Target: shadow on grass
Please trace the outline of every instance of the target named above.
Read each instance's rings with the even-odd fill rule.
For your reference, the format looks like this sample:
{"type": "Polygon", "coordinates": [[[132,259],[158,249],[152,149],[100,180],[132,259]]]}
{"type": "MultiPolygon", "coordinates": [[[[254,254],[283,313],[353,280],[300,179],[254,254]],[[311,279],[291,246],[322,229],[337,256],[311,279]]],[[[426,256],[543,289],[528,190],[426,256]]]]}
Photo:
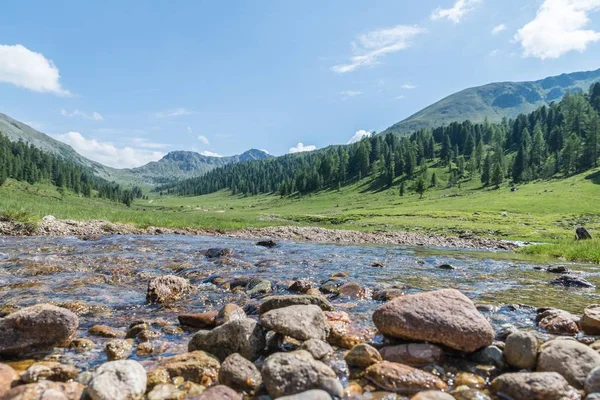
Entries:
{"type": "Polygon", "coordinates": [[[594,184],[600,184],[600,171],[598,171],[585,176],[586,181],[587,180],[591,180],[594,184]]]}

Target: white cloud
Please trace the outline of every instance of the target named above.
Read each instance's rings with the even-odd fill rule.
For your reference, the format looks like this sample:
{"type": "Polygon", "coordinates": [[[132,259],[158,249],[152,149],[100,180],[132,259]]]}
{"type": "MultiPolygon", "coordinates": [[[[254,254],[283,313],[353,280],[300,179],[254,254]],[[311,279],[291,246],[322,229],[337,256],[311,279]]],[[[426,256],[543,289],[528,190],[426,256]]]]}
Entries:
{"type": "Polygon", "coordinates": [[[357,142],[363,139],[364,138],[369,137],[371,136],[371,132],[366,130],[359,130],[348,140],[347,144],[349,144],[357,142]]]}
{"type": "Polygon", "coordinates": [[[197,139],[202,143],[205,145],[209,145],[209,141],[208,138],[202,135],[199,135],[197,139]]]}
{"type": "Polygon", "coordinates": [[[331,67],[331,70],[337,73],[344,73],[353,71],[360,67],[368,66],[377,64],[379,59],[387,54],[393,53],[410,47],[412,39],[426,30],[417,26],[402,25],[398,25],[394,27],[376,30],[358,36],[357,41],[353,42],[352,45],[355,54],[347,64],[342,64],[331,67]]]}
{"type": "Polygon", "coordinates": [[[600,40],[600,32],[584,29],[590,21],[588,13],[600,10],[600,0],[544,0],[534,19],[518,30],[514,38],[523,47],[523,57],[535,57],[543,60],[558,58],[564,54],[574,50],[583,52],[589,44],[600,40]]]}
{"type": "Polygon", "coordinates": [[[163,157],[165,154],[161,152],[141,149],[130,147],[118,147],[109,142],[102,142],[95,139],[90,139],[86,138],[78,132],[69,132],[64,134],[54,135],[55,138],[71,146],[80,154],[90,159],[115,168],[130,168],[140,166],[152,161],[156,161],[163,157]]]}
{"type": "Polygon", "coordinates": [[[176,108],[174,109],[164,110],[156,113],[155,116],[158,118],[165,118],[174,117],[193,114],[192,113],[192,111],[191,111],[186,108],[176,108]]]}
{"type": "Polygon", "coordinates": [[[476,5],[482,2],[482,0],[457,0],[452,8],[444,9],[440,7],[433,11],[431,15],[431,20],[447,19],[455,23],[455,24],[460,23],[464,16],[470,12],[474,10],[476,5]]]}
{"type": "Polygon", "coordinates": [[[500,24],[498,25],[493,27],[493,28],[491,31],[492,34],[495,35],[505,30],[506,29],[506,25],[504,24],[500,24]]]}
{"type": "Polygon", "coordinates": [[[271,153],[267,150],[265,149],[261,149],[259,150],[267,154],[269,154],[271,153]]]}
{"type": "Polygon", "coordinates": [[[86,119],[97,121],[103,121],[104,119],[102,115],[97,112],[92,112],[92,114],[88,114],[85,112],[75,109],[71,112],[65,109],[61,109],[60,114],[66,117],[80,117],[86,119]]]}
{"type": "Polygon", "coordinates": [[[289,149],[289,153],[296,153],[310,151],[316,150],[316,146],[314,145],[304,145],[302,142],[298,142],[296,146],[292,147],[289,149]]]}
{"type": "Polygon", "coordinates": [[[345,91],[341,91],[340,94],[344,100],[345,100],[351,97],[357,96],[362,94],[362,91],[347,90],[345,91]]]}
{"type": "Polygon", "coordinates": [[[413,89],[417,88],[417,86],[410,83],[409,83],[402,85],[401,88],[406,89],[413,89]]]}
{"type": "Polygon", "coordinates": [[[223,156],[215,152],[213,152],[205,150],[205,151],[200,152],[200,154],[209,157],[223,157],[223,156]]]}
{"type": "Polygon", "coordinates": [[[43,54],[34,52],[19,44],[15,45],[0,45],[0,82],[8,83],[34,91],[52,93],[62,96],[67,96],[71,95],[69,91],[63,88],[60,82],[60,75],[58,69],[51,60],[45,58],[43,54]]]}

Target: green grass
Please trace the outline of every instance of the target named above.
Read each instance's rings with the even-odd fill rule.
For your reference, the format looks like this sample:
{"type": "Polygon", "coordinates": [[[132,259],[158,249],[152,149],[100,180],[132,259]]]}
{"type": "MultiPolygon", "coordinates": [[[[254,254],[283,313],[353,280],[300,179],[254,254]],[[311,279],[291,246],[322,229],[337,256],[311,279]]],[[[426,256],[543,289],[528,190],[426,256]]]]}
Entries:
{"type": "MultiPolygon", "coordinates": [[[[178,228],[202,228],[226,231],[249,227],[281,225],[317,226],[331,228],[371,231],[408,231],[454,235],[470,233],[480,236],[511,240],[551,243],[551,245],[531,247],[521,250],[530,254],[600,262],[596,248],[599,242],[574,243],[574,228],[584,224],[594,237],[600,234],[599,176],[600,169],[566,179],[538,182],[520,186],[518,191],[512,193],[506,185],[497,190],[479,187],[478,180],[462,182],[460,188],[445,189],[445,185],[430,189],[422,199],[408,190],[406,196],[399,197],[397,186],[392,189],[376,190],[371,188],[372,182],[366,180],[343,187],[340,191],[323,191],[316,194],[283,198],[276,195],[261,195],[252,197],[234,196],[225,191],[197,197],[172,197],[151,195],[150,200],[137,200],[131,208],[101,199],[83,199],[69,192],[63,199],[51,185],[31,185],[10,180],[0,188],[0,213],[25,214],[31,221],[50,214],[58,218],[79,220],[98,219],[135,224],[142,227],[155,226],[178,228]]],[[[447,179],[447,170],[430,168],[429,173],[436,172],[440,183],[447,179]]]]}

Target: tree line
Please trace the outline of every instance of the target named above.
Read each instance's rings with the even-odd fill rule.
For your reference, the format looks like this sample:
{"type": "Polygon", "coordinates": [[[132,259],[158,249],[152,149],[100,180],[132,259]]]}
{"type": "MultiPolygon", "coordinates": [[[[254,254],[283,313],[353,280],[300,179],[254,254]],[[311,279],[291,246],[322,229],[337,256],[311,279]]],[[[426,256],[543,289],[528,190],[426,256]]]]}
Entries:
{"type": "Polygon", "coordinates": [[[349,183],[368,178],[381,187],[398,185],[402,195],[409,181],[413,190],[421,194],[438,179],[434,174],[429,177],[428,166],[447,167],[450,176],[447,186],[453,186],[465,180],[479,179],[482,186],[498,186],[504,182],[523,183],[538,179],[546,179],[557,175],[568,176],[597,166],[600,150],[600,83],[596,83],[586,92],[566,93],[561,101],[544,106],[528,114],[522,114],[514,119],[505,118],[499,123],[454,122],[446,126],[416,131],[410,137],[399,137],[393,134],[371,136],[351,145],[333,146],[316,151],[230,165],[215,169],[200,177],[188,179],[174,185],[160,187],[158,190],[171,194],[186,195],[202,195],[225,189],[231,190],[233,194],[255,195],[261,193],[279,193],[284,196],[296,193],[305,194],[324,189],[338,188],[349,183]]]}
{"type": "Polygon", "coordinates": [[[116,183],[107,181],[95,176],[88,169],[59,157],[41,150],[20,140],[15,142],[10,140],[0,132],[0,187],[4,184],[9,178],[34,184],[38,182],[47,182],[57,187],[58,192],[62,194],[69,190],[86,197],[96,196],[125,204],[129,207],[134,199],[142,197],[143,193],[139,187],[125,188],[116,183]]]}

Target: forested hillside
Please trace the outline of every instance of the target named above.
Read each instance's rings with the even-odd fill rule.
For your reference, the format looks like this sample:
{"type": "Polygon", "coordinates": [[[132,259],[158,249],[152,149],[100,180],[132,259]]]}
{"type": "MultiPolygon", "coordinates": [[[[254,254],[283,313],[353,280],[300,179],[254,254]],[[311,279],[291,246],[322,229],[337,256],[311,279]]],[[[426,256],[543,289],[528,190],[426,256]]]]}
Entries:
{"type": "Polygon", "coordinates": [[[0,132],[0,186],[4,184],[9,177],[19,181],[26,181],[32,184],[43,181],[49,182],[55,186],[59,192],[64,193],[64,191],[69,190],[86,197],[97,196],[130,205],[133,200],[142,196],[142,191],[137,187],[126,189],[115,183],[111,183],[95,176],[91,170],[72,161],[67,161],[62,157],[43,151],[31,144],[27,144],[22,141],[11,141],[0,132]]]}
{"type": "Polygon", "coordinates": [[[398,185],[401,193],[407,190],[414,190],[422,194],[430,185],[440,185],[435,175],[427,172],[432,165],[447,167],[450,173],[447,188],[466,180],[480,179],[482,186],[497,185],[507,180],[518,183],[559,175],[566,176],[597,166],[600,148],[600,83],[596,83],[585,93],[567,93],[560,102],[541,107],[532,113],[520,115],[513,120],[505,119],[497,124],[486,122],[475,124],[467,121],[433,129],[421,129],[409,137],[400,137],[394,134],[376,135],[351,145],[331,147],[313,152],[290,155],[271,159],[227,166],[216,169],[201,177],[183,181],[175,186],[160,188],[164,192],[182,195],[202,195],[225,189],[249,195],[278,192],[282,195],[289,195],[297,192],[303,194],[323,189],[337,188],[354,181],[369,178],[375,187],[398,185]]]}

